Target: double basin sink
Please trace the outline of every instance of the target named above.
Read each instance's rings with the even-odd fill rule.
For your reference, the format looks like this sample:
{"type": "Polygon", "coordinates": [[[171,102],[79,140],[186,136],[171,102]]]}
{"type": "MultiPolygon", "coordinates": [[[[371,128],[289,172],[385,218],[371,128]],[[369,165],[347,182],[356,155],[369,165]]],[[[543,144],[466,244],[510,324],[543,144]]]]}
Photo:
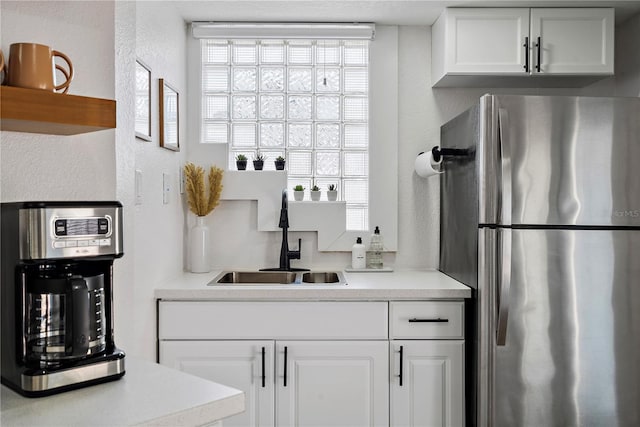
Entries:
{"type": "Polygon", "coordinates": [[[210,286],[227,285],[310,285],[314,284],[319,285],[345,285],[347,284],[343,273],[338,271],[322,272],[300,271],[223,271],[207,284],[210,286]]]}

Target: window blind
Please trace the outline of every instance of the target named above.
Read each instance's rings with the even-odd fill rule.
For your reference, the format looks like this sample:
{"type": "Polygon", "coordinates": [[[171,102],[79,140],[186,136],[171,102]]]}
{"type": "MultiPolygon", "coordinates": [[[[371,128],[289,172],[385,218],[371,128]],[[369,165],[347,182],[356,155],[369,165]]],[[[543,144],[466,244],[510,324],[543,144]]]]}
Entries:
{"type": "Polygon", "coordinates": [[[367,23],[348,24],[336,23],[284,23],[218,22],[192,22],[192,34],[194,38],[201,39],[221,38],[226,39],[258,39],[262,40],[271,39],[312,39],[335,40],[373,40],[375,33],[375,25],[367,23]]]}

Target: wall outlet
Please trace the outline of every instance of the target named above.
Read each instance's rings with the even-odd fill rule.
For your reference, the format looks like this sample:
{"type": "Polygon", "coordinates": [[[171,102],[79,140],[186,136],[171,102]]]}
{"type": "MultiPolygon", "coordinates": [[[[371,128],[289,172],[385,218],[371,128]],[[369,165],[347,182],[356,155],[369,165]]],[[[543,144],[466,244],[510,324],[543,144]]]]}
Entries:
{"type": "Polygon", "coordinates": [[[184,168],[180,168],[179,173],[180,180],[179,181],[179,192],[180,194],[184,194],[185,190],[185,179],[184,168]]]}
{"type": "Polygon", "coordinates": [[[135,173],[135,205],[142,205],[143,200],[142,191],[142,171],[136,168],[135,173]]]}
{"type": "Polygon", "coordinates": [[[163,204],[169,204],[171,187],[170,189],[170,175],[165,173],[163,173],[163,204]]]}

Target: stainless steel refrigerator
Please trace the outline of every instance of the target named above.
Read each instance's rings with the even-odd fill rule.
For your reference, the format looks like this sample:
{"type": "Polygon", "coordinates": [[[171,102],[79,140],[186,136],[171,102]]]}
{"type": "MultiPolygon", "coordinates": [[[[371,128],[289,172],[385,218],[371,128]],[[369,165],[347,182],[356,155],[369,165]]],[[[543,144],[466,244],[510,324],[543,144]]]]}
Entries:
{"type": "Polygon", "coordinates": [[[441,181],[441,223],[440,270],[473,288],[474,297],[467,306],[467,425],[505,427],[640,426],[640,98],[557,97],[484,95],[476,105],[441,127],[441,146],[445,153],[441,181]]]}

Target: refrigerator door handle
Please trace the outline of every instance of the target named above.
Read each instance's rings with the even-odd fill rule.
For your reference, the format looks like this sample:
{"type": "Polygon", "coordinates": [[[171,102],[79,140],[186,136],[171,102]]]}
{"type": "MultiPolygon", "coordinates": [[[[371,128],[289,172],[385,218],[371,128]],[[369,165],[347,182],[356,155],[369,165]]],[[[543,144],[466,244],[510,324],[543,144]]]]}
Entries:
{"type": "Polygon", "coordinates": [[[511,196],[512,192],[511,165],[511,160],[510,145],[507,137],[508,123],[508,117],[507,110],[503,108],[498,108],[498,133],[500,152],[500,177],[498,197],[498,208],[499,216],[498,220],[499,224],[506,226],[511,226],[511,216],[512,204],[511,196]]]}
{"type": "Polygon", "coordinates": [[[497,316],[496,345],[501,346],[506,345],[506,338],[509,310],[509,296],[511,284],[512,239],[511,233],[511,229],[498,229],[498,256],[499,270],[498,274],[499,278],[499,292],[497,298],[497,316]]]}

